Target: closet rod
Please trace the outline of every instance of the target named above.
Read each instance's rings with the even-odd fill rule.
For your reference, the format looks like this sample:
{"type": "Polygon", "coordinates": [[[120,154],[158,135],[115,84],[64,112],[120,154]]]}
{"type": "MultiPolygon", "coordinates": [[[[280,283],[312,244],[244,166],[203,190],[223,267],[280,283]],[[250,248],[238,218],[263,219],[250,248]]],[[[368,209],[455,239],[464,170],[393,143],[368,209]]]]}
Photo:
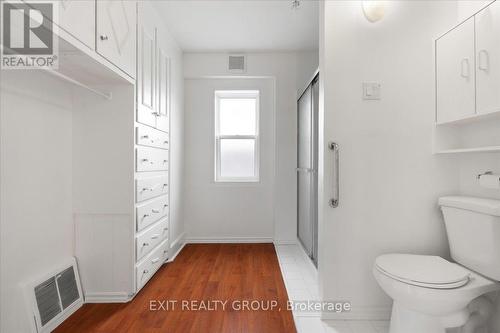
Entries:
{"type": "Polygon", "coordinates": [[[108,100],[112,100],[112,93],[108,93],[97,90],[89,86],[78,81],[63,74],[54,70],[45,70],[43,71],[61,79],[88,90],[108,100]]]}

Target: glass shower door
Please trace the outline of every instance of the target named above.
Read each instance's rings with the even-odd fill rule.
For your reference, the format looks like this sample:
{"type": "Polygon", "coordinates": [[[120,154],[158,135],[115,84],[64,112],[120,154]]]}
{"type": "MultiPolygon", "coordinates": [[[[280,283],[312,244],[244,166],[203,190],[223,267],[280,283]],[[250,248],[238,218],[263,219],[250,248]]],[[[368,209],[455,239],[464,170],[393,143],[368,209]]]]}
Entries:
{"type": "Polygon", "coordinates": [[[317,112],[318,90],[317,79],[310,85],[300,98],[298,102],[298,131],[297,154],[297,217],[298,221],[297,228],[297,232],[298,238],[308,255],[317,265],[317,112]]]}

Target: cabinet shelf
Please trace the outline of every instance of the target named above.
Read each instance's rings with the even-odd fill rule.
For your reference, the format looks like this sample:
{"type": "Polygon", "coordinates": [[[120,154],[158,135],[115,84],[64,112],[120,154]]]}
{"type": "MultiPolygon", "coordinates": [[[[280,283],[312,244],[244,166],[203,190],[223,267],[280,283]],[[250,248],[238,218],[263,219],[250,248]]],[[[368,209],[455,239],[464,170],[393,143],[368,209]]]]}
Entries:
{"type": "Polygon", "coordinates": [[[468,148],[450,149],[442,150],[436,152],[436,154],[452,154],[469,153],[473,153],[494,152],[500,152],[500,146],[486,146],[482,147],[468,148]]]}
{"type": "Polygon", "coordinates": [[[499,109],[486,113],[476,114],[466,117],[463,118],[450,121],[442,122],[437,122],[436,124],[437,126],[456,125],[471,123],[473,122],[480,121],[493,118],[500,118],[500,109],[499,109]]]}

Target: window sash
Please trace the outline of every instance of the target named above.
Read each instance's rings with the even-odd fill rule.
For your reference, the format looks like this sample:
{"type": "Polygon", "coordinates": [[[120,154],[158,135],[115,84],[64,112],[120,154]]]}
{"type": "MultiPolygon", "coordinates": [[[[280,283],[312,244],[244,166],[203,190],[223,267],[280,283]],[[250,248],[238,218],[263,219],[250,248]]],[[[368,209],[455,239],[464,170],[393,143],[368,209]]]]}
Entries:
{"type": "Polygon", "coordinates": [[[259,182],[260,152],[259,125],[259,91],[216,91],[215,94],[215,182],[259,182]],[[256,99],[256,107],[255,112],[256,122],[255,135],[221,135],[219,131],[220,117],[220,99],[256,99]],[[240,140],[254,140],[254,175],[250,177],[223,177],[221,174],[221,141],[225,139],[240,140]]]}

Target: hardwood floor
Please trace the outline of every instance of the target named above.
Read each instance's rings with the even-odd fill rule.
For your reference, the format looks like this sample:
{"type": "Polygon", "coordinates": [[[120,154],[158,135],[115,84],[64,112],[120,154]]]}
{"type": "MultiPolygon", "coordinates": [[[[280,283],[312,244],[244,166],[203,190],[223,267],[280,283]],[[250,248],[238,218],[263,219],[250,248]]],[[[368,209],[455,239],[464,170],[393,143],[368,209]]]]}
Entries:
{"type": "Polygon", "coordinates": [[[257,333],[292,333],[296,331],[291,311],[285,309],[288,298],[280,270],[276,253],[273,244],[188,244],[172,263],[164,265],[133,300],[125,304],[86,304],[61,325],[55,332],[127,332],[230,333],[244,332],[257,333]],[[202,309],[196,311],[194,306],[202,309]]]}

